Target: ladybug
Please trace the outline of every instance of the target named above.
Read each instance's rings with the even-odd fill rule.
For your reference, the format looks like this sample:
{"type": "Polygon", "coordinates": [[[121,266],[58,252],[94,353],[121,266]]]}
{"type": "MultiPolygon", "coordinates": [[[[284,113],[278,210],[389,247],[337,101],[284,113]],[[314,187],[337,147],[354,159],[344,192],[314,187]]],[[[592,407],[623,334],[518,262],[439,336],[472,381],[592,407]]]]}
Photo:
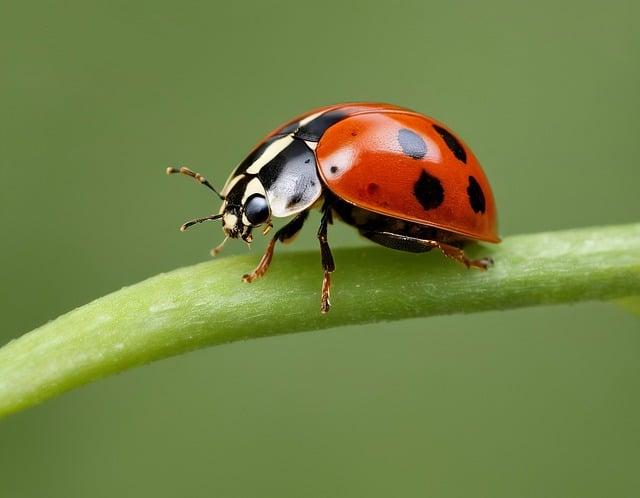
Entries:
{"type": "Polygon", "coordinates": [[[427,252],[434,248],[469,268],[487,269],[493,262],[490,258],[468,259],[461,248],[470,241],[501,242],[497,232],[496,207],[489,183],[473,152],[444,124],[406,108],[380,103],[346,103],[315,109],[288,122],[267,135],[233,171],[220,193],[203,176],[185,167],[167,169],[168,174],[179,173],[191,176],[215,192],[223,202],[219,213],[185,223],[180,230],[204,221],[221,219],[225,240],[211,252],[217,254],[228,238],[240,238],[250,245],[253,229],[262,226],[264,235],[272,228],[272,218],[294,217],[274,234],[257,268],[242,277],[245,282],[252,282],[265,274],[271,262],[276,242],[289,242],[302,229],[311,208],[319,207],[322,215],[317,235],[320,243],[323,277],[321,295],[321,313],[329,312],[330,276],[335,267],[327,237],[327,228],[335,216],[358,229],[360,234],[378,244],[394,249],[412,252],[427,252]]]}

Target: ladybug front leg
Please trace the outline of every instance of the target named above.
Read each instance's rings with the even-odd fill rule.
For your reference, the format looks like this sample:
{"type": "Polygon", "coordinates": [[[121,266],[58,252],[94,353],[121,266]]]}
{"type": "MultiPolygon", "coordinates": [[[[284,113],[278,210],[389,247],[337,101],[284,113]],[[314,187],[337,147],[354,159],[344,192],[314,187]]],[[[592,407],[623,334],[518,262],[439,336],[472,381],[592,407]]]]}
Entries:
{"type": "Polygon", "coordinates": [[[275,247],[277,241],[280,241],[284,243],[291,240],[300,230],[303,226],[308,216],[308,211],[302,211],[286,225],[277,231],[269,243],[265,252],[259,264],[251,273],[243,275],[242,280],[247,283],[250,283],[265,274],[272,260],[275,247]]]}
{"type": "Polygon", "coordinates": [[[386,246],[401,250],[406,250],[410,252],[421,252],[418,247],[423,247],[427,250],[432,249],[439,249],[445,257],[455,260],[462,264],[468,268],[472,267],[484,270],[488,269],[493,263],[492,258],[471,259],[467,258],[463,250],[457,247],[434,240],[415,238],[390,232],[374,231],[361,233],[366,237],[376,242],[386,246]]]}
{"type": "Polygon", "coordinates": [[[335,264],[328,242],[327,235],[328,223],[332,223],[332,219],[331,210],[327,204],[323,208],[323,213],[319,229],[317,235],[320,243],[322,267],[324,272],[323,277],[321,295],[321,313],[326,314],[329,310],[331,305],[329,300],[331,283],[330,275],[335,269],[335,264]]]}

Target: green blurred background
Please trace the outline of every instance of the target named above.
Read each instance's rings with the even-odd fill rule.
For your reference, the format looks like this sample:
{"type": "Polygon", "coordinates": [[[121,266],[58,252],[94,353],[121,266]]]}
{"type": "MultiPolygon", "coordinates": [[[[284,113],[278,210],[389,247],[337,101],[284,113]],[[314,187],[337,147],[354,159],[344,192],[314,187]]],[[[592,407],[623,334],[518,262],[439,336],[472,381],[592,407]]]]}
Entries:
{"type": "MultiPolygon", "coordinates": [[[[2,2],[0,17],[1,316],[0,343],[4,343],[78,305],[159,272],[208,259],[208,249],[222,239],[217,225],[180,235],[176,227],[186,219],[218,210],[216,199],[190,181],[164,176],[167,165],[188,164],[221,186],[230,171],[262,135],[281,122],[316,105],[353,100],[388,101],[416,109],[446,122],[471,144],[492,181],[499,208],[502,235],[639,220],[637,143],[640,130],[640,5],[634,1],[451,2],[417,0],[406,2],[256,2],[132,1],[2,2]]],[[[506,497],[568,497],[637,496],[640,492],[640,321],[615,306],[598,303],[391,323],[273,338],[204,350],[160,362],[92,384],[0,422],[0,497],[136,496],[305,497],[369,496],[506,497]]],[[[348,227],[335,226],[330,235],[334,246],[365,244],[348,227]]],[[[307,228],[292,249],[316,248],[313,226],[307,228]]],[[[228,244],[228,254],[247,252],[243,244],[228,244]]],[[[257,260],[265,243],[261,239],[253,250],[257,260]]]]}

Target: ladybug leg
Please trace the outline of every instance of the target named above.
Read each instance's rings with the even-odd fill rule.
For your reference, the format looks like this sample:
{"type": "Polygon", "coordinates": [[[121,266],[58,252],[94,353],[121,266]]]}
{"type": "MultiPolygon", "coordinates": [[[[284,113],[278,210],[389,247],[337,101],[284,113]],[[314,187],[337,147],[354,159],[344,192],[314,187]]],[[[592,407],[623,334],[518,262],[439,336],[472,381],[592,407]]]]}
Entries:
{"type": "Polygon", "coordinates": [[[446,244],[436,241],[425,241],[432,244],[440,250],[444,256],[459,262],[468,268],[474,267],[482,270],[486,270],[493,265],[493,261],[491,258],[471,259],[467,258],[463,250],[457,247],[446,244]]]}
{"type": "Polygon", "coordinates": [[[250,283],[264,275],[268,269],[273,257],[275,246],[277,241],[285,243],[291,240],[300,230],[303,226],[308,216],[308,211],[302,211],[286,225],[277,231],[269,243],[265,252],[261,260],[256,268],[251,273],[243,275],[242,280],[247,283],[250,283]]]}
{"type": "Polygon", "coordinates": [[[326,203],[323,209],[323,213],[319,229],[317,235],[320,243],[322,267],[324,272],[323,277],[321,295],[321,313],[326,314],[329,310],[331,305],[329,300],[331,283],[330,275],[335,269],[335,263],[328,243],[327,234],[328,223],[332,223],[332,217],[331,210],[326,203]]]}
{"type": "Polygon", "coordinates": [[[462,264],[468,268],[472,267],[485,270],[493,264],[492,258],[472,259],[467,258],[463,250],[457,247],[434,240],[424,239],[402,235],[390,232],[377,231],[361,233],[366,237],[382,245],[396,249],[412,252],[425,252],[432,249],[439,249],[445,257],[455,260],[462,264]]]}

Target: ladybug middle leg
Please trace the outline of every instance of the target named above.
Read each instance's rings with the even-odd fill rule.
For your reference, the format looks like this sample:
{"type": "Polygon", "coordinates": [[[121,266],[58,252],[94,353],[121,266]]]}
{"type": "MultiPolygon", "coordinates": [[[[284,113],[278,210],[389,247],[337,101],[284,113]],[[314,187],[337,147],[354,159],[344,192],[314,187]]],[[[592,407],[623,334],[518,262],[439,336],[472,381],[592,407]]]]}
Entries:
{"type": "Polygon", "coordinates": [[[270,241],[264,254],[258,265],[251,273],[243,275],[242,280],[247,283],[250,283],[264,275],[268,269],[273,257],[275,246],[277,241],[285,243],[289,241],[300,231],[308,217],[309,211],[305,210],[296,215],[288,224],[278,230],[270,241]]]}
{"type": "Polygon", "coordinates": [[[423,239],[389,232],[379,231],[362,231],[362,235],[377,243],[394,249],[403,250],[411,252],[425,252],[434,249],[439,249],[445,257],[455,260],[462,264],[468,268],[472,267],[484,270],[488,269],[493,263],[492,258],[469,259],[461,248],[435,240],[423,239]]]}
{"type": "Polygon", "coordinates": [[[335,271],[335,263],[328,243],[327,234],[328,224],[333,222],[331,208],[329,204],[325,203],[322,209],[322,216],[320,226],[317,235],[320,243],[321,255],[321,260],[323,271],[323,277],[321,295],[321,313],[326,314],[329,310],[331,305],[329,300],[331,283],[330,274],[335,271]]]}

